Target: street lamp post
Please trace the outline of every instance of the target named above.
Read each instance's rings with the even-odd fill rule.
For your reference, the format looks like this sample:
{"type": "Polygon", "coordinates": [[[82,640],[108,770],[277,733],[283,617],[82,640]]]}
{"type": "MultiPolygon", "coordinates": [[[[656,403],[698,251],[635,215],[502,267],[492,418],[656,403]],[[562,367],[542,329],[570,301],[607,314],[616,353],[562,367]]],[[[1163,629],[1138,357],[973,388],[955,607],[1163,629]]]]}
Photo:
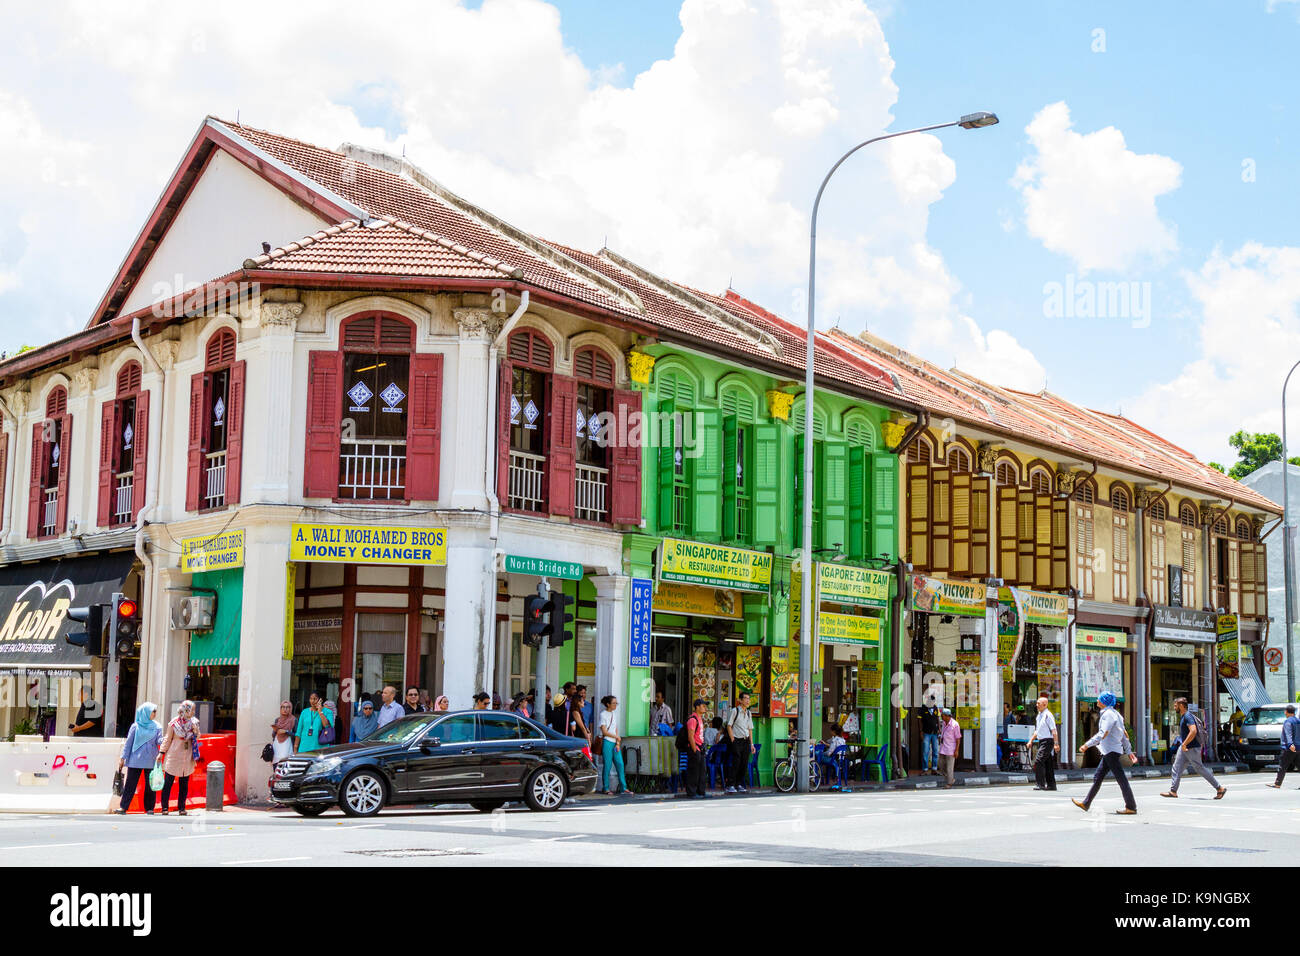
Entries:
{"type": "Polygon", "coordinates": [[[1286,393],[1291,375],[1300,365],[1298,361],[1290,370],[1284,381],[1282,393],[1282,432],[1281,437],[1282,451],[1283,503],[1284,593],[1285,631],[1285,649],[1287,665],[1288,702],[1296,700],[1296,675],[1292,638],[1294,617],[1293,606],[1293,537],[1289,514],[1289,466],[1287,452],[1286,406],[1286,393]]]}
{"type": "Polygon", "coordinates": [[[796,729],[796,783],[798,792],[809,792],[809,734],[811,723],[811,705],[810,682],[813,647],[812,635],[816,625],[812,603],[813,583],[812,538],[813,466],[814,444],[813,439],[816,233],[818,212],[823,192],[834,173],[849,157],[864,147],[883,140],[955,126],[967,129],[975,129],[998,124],[998,116],[989,112],[977,112],[962,116],[959,120],[882,135],[860,143],[841,156],[825,176],[816,194],[811,217],[807,313],[807,342],[804,402],[803,518],[800,554],[801,580],[801,610],[798,705],[796,729]]]}

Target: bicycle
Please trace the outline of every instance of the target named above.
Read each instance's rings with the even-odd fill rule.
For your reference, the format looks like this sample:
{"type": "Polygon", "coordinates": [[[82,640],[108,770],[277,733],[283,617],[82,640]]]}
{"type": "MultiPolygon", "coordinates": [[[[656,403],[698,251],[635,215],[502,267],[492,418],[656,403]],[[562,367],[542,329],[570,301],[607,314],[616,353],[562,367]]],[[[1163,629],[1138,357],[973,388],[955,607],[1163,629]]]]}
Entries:
{"type": "MultiPolygon", "coordinates": [[[[791,792],[795,787],[797,780],[795,757],[795,745],[797,741],[792,738],[782,738],[775,742],[788,744],[788,754],[774,766],[774,782],[779,791],[786,793],[791,792]]],[[[823,770],[816,760],[814,753],[810,752],[809,759],[809,789],[811,793],[818,790],[822,782],[823,770]]]]}

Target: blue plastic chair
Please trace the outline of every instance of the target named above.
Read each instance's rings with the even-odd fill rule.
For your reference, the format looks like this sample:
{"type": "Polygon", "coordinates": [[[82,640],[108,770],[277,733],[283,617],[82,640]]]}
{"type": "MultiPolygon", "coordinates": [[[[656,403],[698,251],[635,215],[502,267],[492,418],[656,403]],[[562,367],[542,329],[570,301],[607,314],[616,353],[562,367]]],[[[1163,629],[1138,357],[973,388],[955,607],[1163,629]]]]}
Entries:
{"type": "Polygon", "coordinates": [[[755,780],[760,778],[758,767],[759,754],[763,745],[755,742],[751,755],[747,769],[747,785],[751,787],[755,786],[755,780]]]}
{"type": "Polygon", "coordinates": [[[825,764],[834,772],[835,782],[830,789],[846,790],[848,781],[848,746],[840,746],[829,756],[824,758],[825,764]]]}
{"type": "Polygon", "coordinates": [[[863,775],[863,780],[867,782],[870,778],[869,769],[874,766],[879,772],[881,782],[885,781],[886,768],[885,764],[888,751],[884,746],[865,747],[862,759],[863,775]]]}
{"type": "Polygon", "coordinates": [[[728,741],[721,739],[709,749],[706,755],[706,764],[709,780],[709,787],[713,789],[715,785],[715,772],[725,785],[729,750],[728,741]]]}

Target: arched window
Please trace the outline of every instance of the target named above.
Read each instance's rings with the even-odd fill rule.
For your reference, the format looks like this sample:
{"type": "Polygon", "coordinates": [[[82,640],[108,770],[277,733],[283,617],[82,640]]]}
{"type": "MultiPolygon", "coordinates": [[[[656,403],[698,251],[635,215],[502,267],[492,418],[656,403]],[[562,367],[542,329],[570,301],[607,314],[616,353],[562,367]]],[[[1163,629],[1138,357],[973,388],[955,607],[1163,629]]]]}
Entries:
{"type": "Polygon", "coordinates": [[[1226,517],[1220,516],[1214,524],[1213,529],[1214,534],[1222,536],[1228,536],[1228,523],[1226,517]]]}
{"type": "Polygon", "coordinates": [[[844,426],[846,439],[850,444],[862,446],[869,452],[874,450],[874,429],[867,419],[858,414],[846,417],[844,426]]]}
{"type": "Polygon", "coordinates": [[[1167,506],[1164,499],[1158,499],[1151,504],[1149,510],[1150,518],[1154,521],[1158,521],[1162,522],[1167,520],[1167,506]]]}
{"type": "Polygon", "coordinates": [[[1031,472],[1029,481],[1030,487],[1034,494],[1039,495],[1051,495],[1052,491],[1052,478],[1049,472],[1041,468],[1036,468],[1031,472]]]}
{"type": "Polygon", "coordinates": [[[32,445],[32,474],[29,492],[28,532],[29,538],[48,537],[62,533],[67,523],[68,486],[71,467],[68,452],[71,445],[72,418],[67,411],[68,396],[64,386],[57,386],[48,394],[45,409],[45,420],[34,425],[32,445]]]}
{"type": "Polygon", "coordinates": [[[1236,524],[1236,535],[1239,540],[1252,540],[1253,534],[1250,522],[1245,518],[1239,518],[1236,524]]]}
{"type": "Polygon", "coordinates": [[[1129,510],[1129,496],[1127,490],[1120,486],[1113,486],[1111,490],[1110,501],[1112,508],[1117,512],[1122,512],[1127,513],[1129,510]]]}
{"type": "Polygon", "coordinates": [[[929,464],[933,459],[933,445],[928,435],[922,434],[909,444],[906,454],[907,463],[929,464]]]}
{"type": "Polygon", "coordinates": [[[603,350],[587,345],[576,352],[573,364],[574,376],[577,381],[575,426],[576,454],[574,516],[580,520],[603,522],[608,518],[607,494],[612,447],[608,437],[618,427],[612,416],[615,362],[603,350]]]}
{"type": "Polygon", "coordinates": [[[1013,461],[1007,459],[1003,459],[998,461],[995,467],[995,476],[996,484],[1000,486],[1009,486],[1013,487],[1019,484],[1019,474],[1017,466],[1013,461]]]}
{"type": "Polygon", "coordinates": [[[133,522],[143,505],[146,482],[149,394],[142,390],[142,369],[139,362],[130,361],[120,371],[116,380],[115,398],[102,404],[101,411],[101,441],[98,484],[98,524],[102,527],[116,526],[133,522]]]}
{"type": "Polygon", "coordinates": [[[1179,516],[1181,525],[1186,528],[1195,528],[1197,524],[1197,512],[1195,506],[1189,502],[1183,502],[1180,507],[1179,516]]]}
{"type": "Polygon", "coordinates": [[[735,384],[721,388],[720,401],[722,417],[723,460],[722,469],[723,539],[746,545],[753,543],[754,525],[754,444],[757,426],[756,417],[757,398],[748,388],[735,384]]]}
{"type": "Polygon", "coordinates": [[[187,467],[187,510],[203,510],[222,507],[239,502],[242,464],[242,429],[246,362],[236,361],[237,339],[232,329],[222,328],[209,337],[205,350],[205,369],[191,378],[189,449],[187,467]]]}
{"type": "Polygon", "coordinates": [[[521,329],[510,335],[507,351],[510,385],[503,380],[502,386],[509,389],[510,398],[504,414],[508,414],[509,448],[505,503],[510,508],[541,513],[546,510],[549,490],[548,485],[547,452],[551,422],[548,414],[552,397],[553,350],[549,339],[536,329],[521,329]]]}
{"type": "Polygon", "coordinates": [[[1095,484],[1089,479],[1081,480],[1077,483],[1074,494],[1074,500],[1082,504],[1091,505],[1095,503],[1095,495],[1096,491],[1095,484]]]}
{"type": "Polygon", "coordinates": [[[953,473],[967,473],[971,471],[971,457],[968,451],[963,447],[958,444],[949,449],[947,461],[948,466],[953,473]]]}

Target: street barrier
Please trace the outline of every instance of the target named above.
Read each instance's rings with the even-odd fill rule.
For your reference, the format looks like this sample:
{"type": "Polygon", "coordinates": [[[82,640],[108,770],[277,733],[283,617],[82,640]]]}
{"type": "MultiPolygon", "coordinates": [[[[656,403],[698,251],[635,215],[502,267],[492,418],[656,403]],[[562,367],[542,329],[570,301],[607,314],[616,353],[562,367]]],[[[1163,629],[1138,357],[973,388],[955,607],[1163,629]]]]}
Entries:
{"type": "Polygon", "coordinates": [[[19,736],[11,743],[0,743],[0,811],[65,812],[104,812],[112,796],[112,782],[123,744],[121,739],[73,737],[51,737],[47,743],[39,736],[19,736]]]}
{"type": "MultiPolygon", "coordinates": [[[[186,802],[186,809],[201,809],[207,807],[207,768],[210,762],[221,762],[225,768],[222,785],[222,806],[237,804],[234,787],[234,774],[228,769],[235,767],[236,733],[221,733],[217,734],[200,734],[200,757],[189,783],[186,802]]],[[[144,813],[143,791],[148,782],[142,780],[128,808],[128,813],[144,813]]],[[[176,800],[177,795],[174,787],[171,799],[176,800]]]]}

